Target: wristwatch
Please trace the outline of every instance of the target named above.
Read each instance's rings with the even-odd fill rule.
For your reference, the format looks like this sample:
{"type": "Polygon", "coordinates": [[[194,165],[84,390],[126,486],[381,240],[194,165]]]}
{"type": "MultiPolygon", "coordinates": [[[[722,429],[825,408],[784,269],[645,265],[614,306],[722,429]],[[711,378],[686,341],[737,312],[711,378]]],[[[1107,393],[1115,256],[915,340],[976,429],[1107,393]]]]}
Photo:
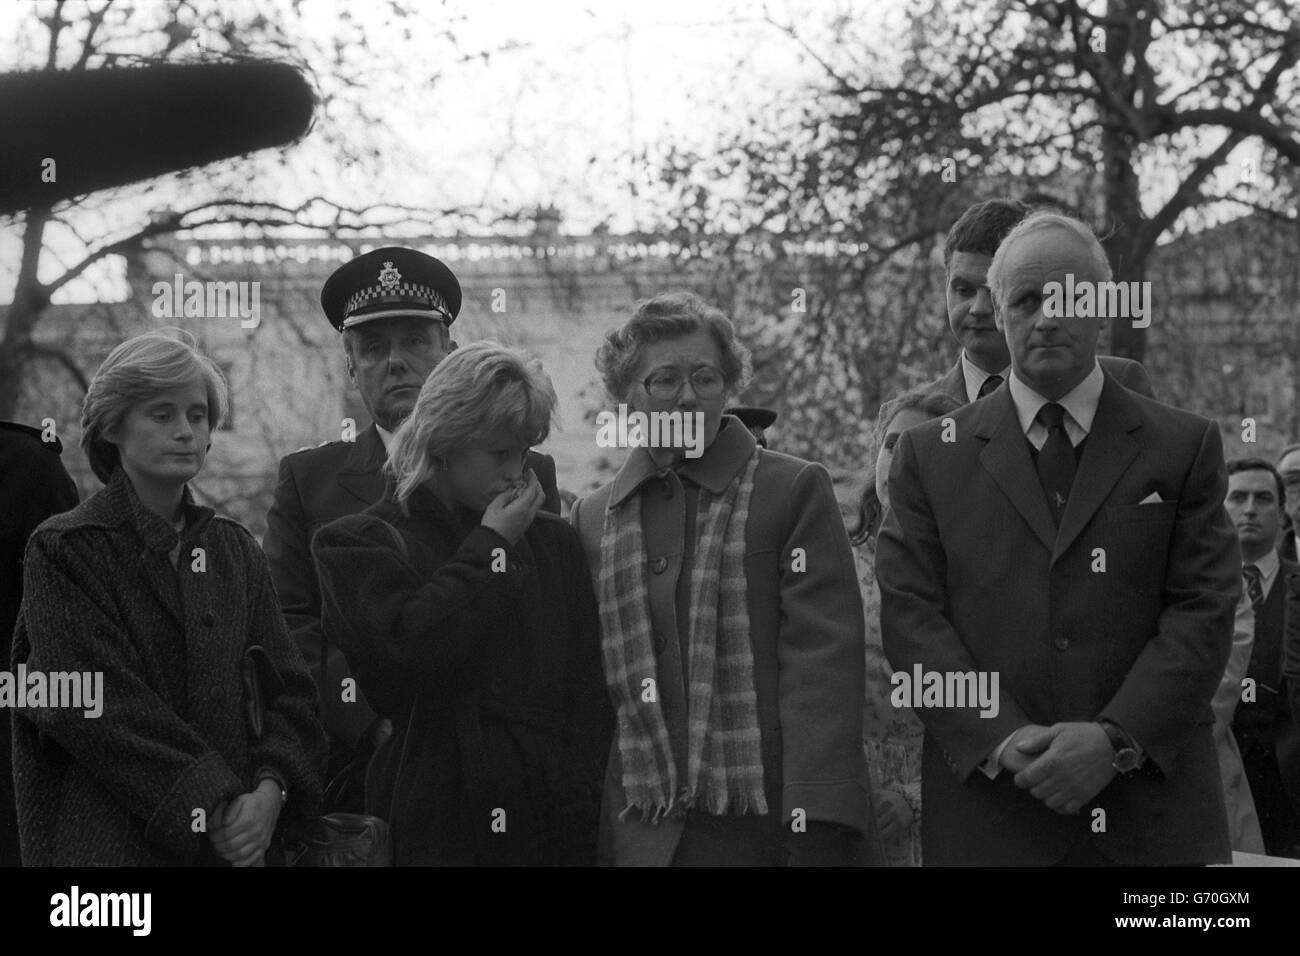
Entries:
{"type": "Polygon", "coordinates": [[[1130,773],[1140,768],[1144,762],[1145,756],[1135,746],[1131,738],[1114,722],[1102,719],[1099,723],[1109,739],[1114,750],[1114,757],[1111,765],[1118,773],[1125,774],[1130,773]]]}
{"type": "Polygon", "coordinates": [[[281,811],[287,803],[288,796],[286,787],[282,779],[277,774],[270,772],[263,772],[257,779],[254,785],[256,788],[263,782],[269,780],[278,787],[281,800],[280,807],[281,811]]]}

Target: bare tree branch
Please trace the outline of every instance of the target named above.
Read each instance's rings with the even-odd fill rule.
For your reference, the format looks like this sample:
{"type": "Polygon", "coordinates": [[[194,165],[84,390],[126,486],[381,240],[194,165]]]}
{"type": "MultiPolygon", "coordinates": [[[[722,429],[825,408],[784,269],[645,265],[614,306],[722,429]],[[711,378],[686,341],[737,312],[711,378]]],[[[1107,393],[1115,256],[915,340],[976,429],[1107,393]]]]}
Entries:
{"type": "Polygon", "coordinates": [[[81,54],[73,67],[74,70],[85,69],[91,55],[95,52],[94,41],[96,33],[103,22],[114,0],[107,0],[102,8],[97,11],[91,10],[88,15],[88,31],[84,40],[81,54]]]}
{"type": "Polygon", "coordinates": [[[29,342],[20,349],[20,353],[54,359],[67,370],[77,383],[81,390],[83,395],[88,391],[89,381],[74,358],[66,351],[58,347],[36,342],[29,342]]]}

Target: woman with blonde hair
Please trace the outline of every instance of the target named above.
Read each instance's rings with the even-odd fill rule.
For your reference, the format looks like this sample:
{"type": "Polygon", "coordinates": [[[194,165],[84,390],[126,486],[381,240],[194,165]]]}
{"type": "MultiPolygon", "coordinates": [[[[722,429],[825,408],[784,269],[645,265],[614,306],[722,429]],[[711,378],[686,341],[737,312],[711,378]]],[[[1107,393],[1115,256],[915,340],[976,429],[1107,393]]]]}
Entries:
{"type": "Polygon", "coordinates": [[[187,341],[152,332],[123,342],[106,358],[89,386],[83,408],[81,442],[104,488],[73,510],[45,521],[28,540],[24,569],[24,600],[14,640],[13,664],[30,674],[75,674],[102,683],[101,713],[57,706],[25,708],[14,719],[14,773],[24,865],[260,865],[276,836],[313,821],[319,808],[324,740],[315,712],[315,689],[284,623],[261,548],[244,527],[195,503],[188,484],[198,475],[227,407],[227,385],[216,366],[187,341]],[[261,670],[264,695],[260,727],[249,718],[245,678],[249,666],[261,670]]]}
{"type": "Polygon", "coordinates": [[[344,517],[322,528],[311,544],[320,577],[325,634],[342,648],[369,702],[394,724],[394,734],[378,749],[367,774],[366,810],[390,821],[398,865],[510,865],[591,863],[595,856],[598,786],[613,719],[602,680],[596,607],[582,546],[563,518],[539,511],[544,496],[536,475],[524,469],[526,452],[547,437],[557,397],[538,361],[487,341],[460,348],[437,365],[422,387],[413,411],[394,436],[386,468],[393,479],[383,500],[360,515],[344,517]]]}

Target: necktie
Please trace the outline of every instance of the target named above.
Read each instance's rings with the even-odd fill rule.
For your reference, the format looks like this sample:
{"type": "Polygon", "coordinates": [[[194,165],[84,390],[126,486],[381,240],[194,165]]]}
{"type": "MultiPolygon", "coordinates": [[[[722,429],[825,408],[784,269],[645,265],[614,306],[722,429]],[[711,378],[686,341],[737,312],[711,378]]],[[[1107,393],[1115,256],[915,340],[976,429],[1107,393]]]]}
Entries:
{"type": "Polygon", "coordinates": [[[1255,564],[1248,564],[1243,567],[1243,576],[1246,582],[1248,594],[1253,608],[1257,610],[1264,601],[1264,597],[1262,589],[1262,574],[1255,564]]]}
{"type": "Polygon", "coordinates": [[[978,392],[977,398],[983,398],[997,389],[1004,381],[1002,376],[998,375],[990,375],[981,385],[978,392]]]}
{"type": "Polygon", "coordinates": [[[1073,447],[1064,429],[1064,409],[1059,403],[1047,403],[1038,411],[1037,420],[1047,429],[1047,438],[1037,457],[1037,470],[1055,523],[1059,526],[1074,478],[1076,462],[1073,447]]]}

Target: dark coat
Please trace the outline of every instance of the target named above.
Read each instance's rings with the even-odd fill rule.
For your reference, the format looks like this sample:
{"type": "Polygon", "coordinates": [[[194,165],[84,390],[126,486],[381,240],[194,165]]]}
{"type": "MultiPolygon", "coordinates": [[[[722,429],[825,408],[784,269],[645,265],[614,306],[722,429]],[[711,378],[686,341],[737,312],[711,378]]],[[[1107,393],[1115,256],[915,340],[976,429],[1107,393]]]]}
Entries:
{"type": "MultiPolygon", "coordinates": [[[[47,518],[75,507],[78,502],[77,489],[60,460],[61,444],[57,439],[51,442],[42,441],[40,429],[0,420],[0,662],[9,662],[12,636],[22,597],[22,560],[28,538],[38,525],[47,518]]],[[[20,862],[16,812],[12,789],[10,710],[0,706],[0,866],[17,866],[20,862]]]]}
{"type": "MultiPolygon", "coordinates": [[[[851,548],[828,473],[822,465],[761,449],[745,532],[745,578],[768,815],[718,817],[696,811],[650,824],[634,812],[618,818],[625,805],[617,747],[611,748],[602,821],[611,862],[619,865],[664,866],[675,861],[717,865],[866,862],[881,859],[861,738],[865,676],[864,614],[851,548]],[[807,831],[793,832],[796,810],[808,821],[807,831]]],[[[752,434],[736,419],[726,415],[717,437],[702,456],[662,473],[644,448],[634,449],[614,480],[574,505],[571,515],[594,569],[599,566],[602,530],[608,505],[640,494],[649,600],[655,637],[659,696],[677,760],[683,760],[687,747],[687,626],[699,487],[718,495],[744,466],[756,446],[752,434]]]]}
{"type": "MultiPolygon", "coordinates": [[[[386,450],[373,423],[358,435],[355,442],[332,442],[283,457],[263,545],[290,632],[298,645],[321,692],[322,721],[339,758],[345,759],[377,716],[363,694],[348,701],[340,691],[344,680],[354,677],[338,647],[321,641],[321,601],[310,549],[311,538],[324,525],[339,518],[359,513],[384,498],[385,479],[382,473],[386,450]]],[[[560,509],[553,458],[529,451],[527,466],[534,470],[547,496],[544,508],[558,514],[560,509]]]]}
{"type": "Polygon", "coordinates": [[[367,778],[367,810],[391,822],[398,865],[547,864],[594,862],[599,786],[614,719],[603,680],[597,612],[586,562],[575,532],[560,518],[541,511],[515,547],[468,512],[452,513],[426,489],[416,490],[408,517],[390,500],[324,527],[311,545],[319,568],[325,636],[342,649],[374,707],[393,720],[394,735],[378,749],[367,778]]]}
{"type": "Polygon", "coordinates": [[[1215,423],[1137,395],[1107,374],[1060,528],[1055,527],[1008,387],[949,414],[956,431],[936,419],[902,433],[889,478],[891,504],[878,539],[876,574],[881,587],[883,645],[893,668],[948,674],[982,672],[999,674],[998,712],[985,719],[976,707],[917,707],[927,731],[923,756],[923,854],[927,865],[1048,865],[1086,846],[1123,865],[1161,865],[1227,862],[1230,857],[1210,703],[1228,659],[1241,583],[1238,541],[1223,506],[1227,483],[1219,431],[1215,423]],[[1052,812],[1003,772],[991,781],[977,767],[1021,725],[1111,719],[1133,737],[1149,757],[1140,771],[1116,777],[1079,815],[1052,812]],[[1105,832],[1093,832],[1094,807],[1106,810],[1105,832]]]}
{"type": "Polygon", "coordinates": [[[72,511],[44,522],[31,537],[26,556],[24,601],[13,649],[14,669],[24,663],[29,672],[103,672],[103,715],[87,719],[81,709],[33,708],[16,711],[13,730],[15,782],[24,865],[189,865],[216,862],[204,834],[193,832],[194,814],[250,790],[261,769],[273,770],[286,784],[290,800],[280,816],[280,827],[311,822],[318,815],[324,742],[315,707],[315,689],[283,622],[264,557],[253,538],[241,525],[185,500],[187,524],[176,569],[167,557],[178,536],[168,523],[142,506],[120,467],[107,486],[72,511]],[[266,708],[262,739],[251,743],[242,703],[240,661],[246,647],[263,645],[285,688],[266,708]],[[193,549],[203,550],[201,571],[193,549]]]}
{"type": "Polygon", "coordinates": [[[1243,768],[1258,815],[1266,850],[1272,855],[1294,855],[1300,847],[1300,731],[1292,709],[1286,665],[1286,642],[1289,618],[1300,610],[1292,605],[1292,597],[1300,588],[1300,565],[1287,559],[1279,559],[1278,571],[1264,603],[1254,611],[1254,639],[1245,676],[1255,682],[1254,700],[1243,700],[1237,705],[1231,728],[1240,749],[1243,768]]]}

